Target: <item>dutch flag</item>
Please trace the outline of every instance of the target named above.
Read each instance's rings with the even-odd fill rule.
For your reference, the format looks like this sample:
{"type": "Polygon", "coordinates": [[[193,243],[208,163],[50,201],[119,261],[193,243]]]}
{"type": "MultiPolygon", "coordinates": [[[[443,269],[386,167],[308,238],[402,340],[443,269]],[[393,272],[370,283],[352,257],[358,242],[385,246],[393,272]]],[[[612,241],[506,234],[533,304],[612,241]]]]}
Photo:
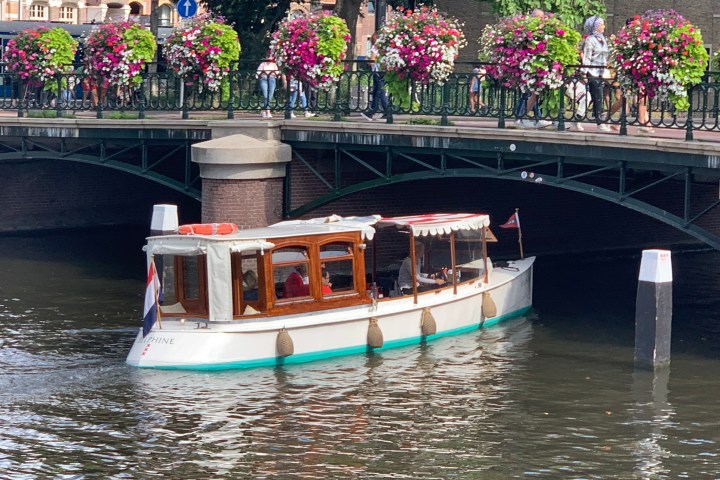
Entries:
{"type": "Polygon", "coordinates": [[[144,306],[143,333],[143,339],[150,332],[158,317],[158,293],[160,282],[155,265],[154,258],[150,263],[148,274],[145,297],[144,306]]]}

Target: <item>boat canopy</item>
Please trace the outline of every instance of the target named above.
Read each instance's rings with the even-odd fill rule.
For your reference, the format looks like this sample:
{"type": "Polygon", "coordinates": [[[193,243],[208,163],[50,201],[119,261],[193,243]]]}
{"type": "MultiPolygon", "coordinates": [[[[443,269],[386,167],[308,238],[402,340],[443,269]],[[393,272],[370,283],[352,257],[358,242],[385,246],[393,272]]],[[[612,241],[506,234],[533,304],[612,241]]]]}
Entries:
{"type": "Polygon", "coordinates": [[[373,226],[381,219],[380,215],[342,217],[337,215],[331,215],[326,217],[321,217],[304,220],[292,220],[284,221],[271,225],[270,228],[280,228],[292,226],[316,226],[325,225],[334,229],[341,228],[345,228],[353,230],[358,230],[361,232],[363,239],[372,240],[375,233],[373,226]]]}
{"type": "Polygon", "coordinates": [[[234,253],[251,250],[265,250],[273,248],[274,244],[261,239],[253,240],[239,240],[228,237],[223,237],[213,236],[208,238],[171,235],[172,236],[154,237],[148,240],[148,244],[142,248],[149,256],[162,255],[193,256],[207,254],[208,240],[215,243],[222,239],[228,250],[234,253]]]}
{"type": "Polygon", "coordinates": [[[399,229],[409,229],[415,237],[444,234],[448,234],[453,231],[466,230],[479,230],[490,225],[489,215],[485,214],[455,213],[457,214],[438,213],[421,215],[394,217],[383,217],[377,221],[376,227],[380,228],[393,226],[399,229]]]}

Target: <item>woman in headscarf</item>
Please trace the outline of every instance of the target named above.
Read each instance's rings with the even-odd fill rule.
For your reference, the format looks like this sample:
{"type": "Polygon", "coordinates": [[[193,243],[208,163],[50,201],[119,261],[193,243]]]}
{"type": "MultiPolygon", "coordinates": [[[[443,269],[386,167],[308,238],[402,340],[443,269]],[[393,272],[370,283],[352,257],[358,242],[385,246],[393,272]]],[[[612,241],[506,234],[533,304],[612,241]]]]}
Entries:
{"type": "Polygon", "coordinates": [[[609,52],[608,43],[604,35],[605,27],[605,22],[600,16],[592,16],[586,20],[584,27],[584,31],[587,36],[584,42],[583,55],[583,64],[589,67],[585,71],[589,79],[589,87],[591,96],[593,103],[593,114],[599,130],[607,132],[611,131],[610,127],[606,124],[601,124],[604,97],[603,93],[604,89],[604,79],[608,76],[607,61],[609,52]]]}

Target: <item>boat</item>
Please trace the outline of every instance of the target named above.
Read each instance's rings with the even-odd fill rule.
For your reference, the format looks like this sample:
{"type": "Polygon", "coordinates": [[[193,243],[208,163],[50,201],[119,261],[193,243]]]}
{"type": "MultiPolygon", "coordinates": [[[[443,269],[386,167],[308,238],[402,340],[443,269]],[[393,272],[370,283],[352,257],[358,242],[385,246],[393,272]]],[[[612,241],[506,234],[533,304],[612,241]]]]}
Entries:
{"type": "Polygon", "coordinates": [[[233,230],[224,235],[216,229],[182,229],[178,227],[149,236],[144,247],[148,266],[148,283],[145,319],[128,354],[127,363],[138,368],[215,370],[284,365],[415,344],[486,327],[528,313],[532,306],[534,256],[493,263],[488,254],[488,244],[497,241],[490,228],[490,216],[479,213],[434,213],[424,215],[393,217],[327,217],[286,221],[261,228],[233,230]],[[401,286],[404,268],[406,284],[401,286]]]}

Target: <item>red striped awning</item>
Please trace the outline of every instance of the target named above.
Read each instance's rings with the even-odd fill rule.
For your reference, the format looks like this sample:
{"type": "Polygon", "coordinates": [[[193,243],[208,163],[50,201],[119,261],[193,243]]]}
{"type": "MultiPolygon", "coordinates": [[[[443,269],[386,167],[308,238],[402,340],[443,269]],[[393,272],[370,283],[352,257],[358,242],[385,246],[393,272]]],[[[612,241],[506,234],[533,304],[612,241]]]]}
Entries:
{"type": "Polygon", "coordinates": [[[397,217],[383,217],[377,222],[376,227],[381,228],[390,226],[394,226],[400,229],[408,229],[412,232],[413,236],[419,236],[436,235],[461,230],[477,230],[489,226],[490,222],[489,215],[485,214],[457,213],[454,214],[444,213],[428,214],[397,217]]]}

